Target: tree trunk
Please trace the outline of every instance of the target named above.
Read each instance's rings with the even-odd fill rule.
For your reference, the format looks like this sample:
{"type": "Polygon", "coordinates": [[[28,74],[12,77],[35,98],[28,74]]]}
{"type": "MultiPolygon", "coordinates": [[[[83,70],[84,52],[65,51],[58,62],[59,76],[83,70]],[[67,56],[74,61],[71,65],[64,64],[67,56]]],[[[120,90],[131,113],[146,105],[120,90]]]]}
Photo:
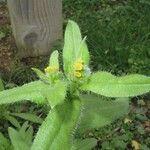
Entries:
{"type": "Polygon", "coordinates": [[[25,57],[32,56],[32,57],[36,56],[49,54],[53,43],[62,37],[62,0],[8,0],[8,5],[11,21],[13,32],[18,48],[18,55],[21,57],[25,57]]]}

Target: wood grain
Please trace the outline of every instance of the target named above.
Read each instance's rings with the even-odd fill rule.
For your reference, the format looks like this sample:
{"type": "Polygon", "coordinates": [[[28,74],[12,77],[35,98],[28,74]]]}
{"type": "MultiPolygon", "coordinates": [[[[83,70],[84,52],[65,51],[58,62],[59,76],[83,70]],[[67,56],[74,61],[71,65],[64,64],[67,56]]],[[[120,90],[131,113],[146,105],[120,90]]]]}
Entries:
{"type": "Polygon", "coordinates": [[[36,56],[49,54],[53,43],[58,39],[60,39],[62,35],[62,1],[60,0],[9,0],[7,1],[10,15],[13,32],[19,51],[18,53],[20,57],[36,56]]]}

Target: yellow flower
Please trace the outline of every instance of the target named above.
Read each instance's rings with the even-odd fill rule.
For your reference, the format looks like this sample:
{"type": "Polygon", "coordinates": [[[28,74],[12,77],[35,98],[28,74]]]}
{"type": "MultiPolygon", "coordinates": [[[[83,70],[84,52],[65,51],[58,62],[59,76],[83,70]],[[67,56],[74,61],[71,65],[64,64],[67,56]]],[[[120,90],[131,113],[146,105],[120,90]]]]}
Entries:
{"type": "Polygon", "coordinates": [[[47,66],[49,67],[45,68],[45,72],[48,73],[54,73],[58,71],[58,68],[55,66],[47,66]]]}
{"type": "Polygon", "coordinates": [[[80,78],[82,75],[80,72],[76,71],[74,73],[75,77],[80,78]]]}
{"type": "Polygon", "coordinates": [[[81,59],[77,59],[74,65],[75,72],[76,71],[82,71],[84,66],[83,64],[83,60],[81,59]]]}
{"type": "Polygon", "coordinates": [[[82,59],[77,59],[74,64],[74,76],[78,78],[82,77],[82,72],[84,68],[84,65],[82,59]]]}
{"type": "Polygon", "coordinates": [[[83,64],[82,63],[78,63],[78,62],[74,64],[74,68],[76,71],[80,71],[83,70],[83,64]]]}

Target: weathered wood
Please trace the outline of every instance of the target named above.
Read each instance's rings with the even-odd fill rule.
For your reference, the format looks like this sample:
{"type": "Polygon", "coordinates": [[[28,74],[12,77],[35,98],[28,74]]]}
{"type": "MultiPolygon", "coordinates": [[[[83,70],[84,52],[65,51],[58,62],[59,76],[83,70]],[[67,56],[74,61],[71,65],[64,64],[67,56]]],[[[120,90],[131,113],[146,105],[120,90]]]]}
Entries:
{"type": "Polygon", "coordinates": [[[37,56],[41,55],[45,55],[49,53],[52,45],[57,39],[61,38],[62,34],[62,0],[8,0],[8,5],[11,21],[13,32],[19,51],[18,53],[20,57],[37,56]]]}

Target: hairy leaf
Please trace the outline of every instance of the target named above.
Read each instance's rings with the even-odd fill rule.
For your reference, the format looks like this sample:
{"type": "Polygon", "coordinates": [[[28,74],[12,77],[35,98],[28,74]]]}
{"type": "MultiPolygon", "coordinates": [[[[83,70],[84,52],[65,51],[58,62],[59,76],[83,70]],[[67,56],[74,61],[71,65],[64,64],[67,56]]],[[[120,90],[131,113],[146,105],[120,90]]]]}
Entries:
{"type": "Polygon", "coordinates": [[[86,40],[86,36],[81,42],[79,49],[79,51],[77,55],[77,58],[82,58],[82,60],[83,60],[85,65],[88,65],[90,60],[90,57],[87,45],[85,41],[86,40]]]}
{"type": "Polygon", "coordinates": [[[26,84],[20,87],[18,87],[0,92],[0,102],[1,106],[3,104],[8,104],[18,102],[25,100],[29,100],[36,103],[45,103],[45,98],[42,94],[41,91],[42,91],[46,88],[47,88],[48,85],[43,83],[44,82],[38,81],[34,81],[36,82],[32,82],[28,84],[26,84]]]}
{"type": "Polygon", "coordinates": [[[63,102],[64,102],[66,94],[67,87],[65,82],[60,81],[59,80],[56,84],[51,87],[49,87],[43,91],[43,92],[49,103],[52,108],[53,108],[57,105],[62,103],[63,102]]]}
{"type": "Polygon", "coordinates": [[[51,55],[49,63],[49,65],[56,66],[58,69],[59,67],[59,60],[58,59],[59,55],[58,51],[54,51],[51,55]]]}
{"type": "Polygon", "coordinates": [[[89,63],[89,56],[88,49],[85,42],[85,38],[83,41],[82,38],[81,33],[79,28],[77,24],[73,21],[69,21],[67,27],[66,26],[65,37],[65,42],[63,51],[63,55],[64,69],[65,73],[69,73],[71,72],[73,68],[73,64],[76,59],[84,59],[82,60],[86,63],[89,63]]]}
{"type": "Polygon", "coordinates": [[[75,59],[75,54],[76,56],[75,52],[78,48],[78,47],[80,44],[82,40],[80,30],[77,24],[72,21],[69,21],[67,27],[66,26],[65,37],[64,46],[63,53],[64,69],[65,72],[67,73],[71,71],[72,63],[75,59]]]}
{"type": "Polygon", "coordinates": [[[102,127],[108,124],[109,124],[116,119],[128,113],[129,109],[129,100],[126,98],[122,98],[114,100],[107,100],[101,97],[101,98],[91,95],[86,95],[81,97],[83,105],[83,107],[84,107],[82,112],[81,123],[79,127],[79,128],[78,132],[82,133],[85,131],[90,129],[102,127]]]}
{"type": "Polygon", "coordinates": [[[84,90],[91,91],[95,93],[103,95],[109,97],[128,97],[140,95],[146,93],[150,91],[150,77],[147,77],[143,75],[134,74],[121,77],[117,77],[109,73],[105,72],[97,72],[92,75],[88,84],[83,86],[82,89],[84,90]]]}
{"type": "Polygon", "coordinates": [[[35,139],[32,147],[31,150],[58,150],[62,149],[66,150],[70,150],[72,146],[73,138],[73,133],[77,125],[80,115],[80,106],[81,104],[79,100],[75,100],[75,99],[72,101],[67,101],[61,105],[56,106],[55,108],[50,111],[46,119],[43,123],[39,130],[35,139]]]}
{"type": "Polygon", "coordinates": [[[42,71],[36,68],[32,68],[32,70],[36,73],[39,78],[45,81],[49,82],[50,80],[42,71]]]}

